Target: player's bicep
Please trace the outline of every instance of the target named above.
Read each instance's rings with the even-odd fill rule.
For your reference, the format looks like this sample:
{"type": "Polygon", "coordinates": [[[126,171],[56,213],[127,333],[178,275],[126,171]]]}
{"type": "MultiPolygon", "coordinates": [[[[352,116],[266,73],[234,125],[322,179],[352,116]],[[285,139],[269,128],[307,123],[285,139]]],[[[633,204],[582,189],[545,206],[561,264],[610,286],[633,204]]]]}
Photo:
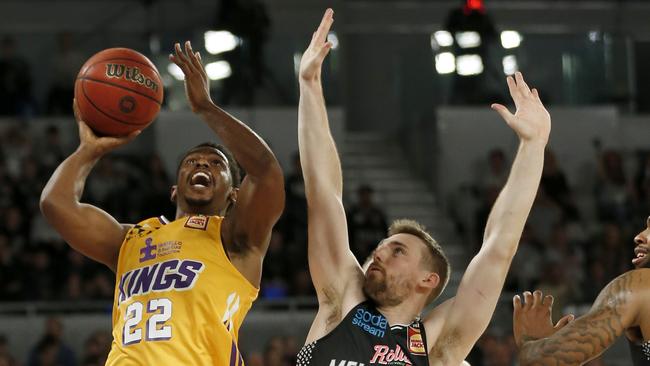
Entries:
{"type": "Polygon", "coordinates": [[[46,205],[42,205],[42,211],[48,222],[59,232],[62,237],[70,246],[84,255],[107,266],[115,271],[119,254],[119,251],[126,234],[132,225],[124,225],[119,223],[110,215],[100,208],[87,204],[79,203],[73,208],[63,209],[46,205]]]}
{"type": "Polygon", "coordinates": [[[346,217],[344,207],[341,200],[335,194],[330,197],[319,197],[308,200],[308,258],[311,276],[318,295],[320,299],[328,299],[334,296],[342,296],[351,283],[358,283],[358,278],[362,273],[361,267],[351,251],[349,245],[346,217]]]}

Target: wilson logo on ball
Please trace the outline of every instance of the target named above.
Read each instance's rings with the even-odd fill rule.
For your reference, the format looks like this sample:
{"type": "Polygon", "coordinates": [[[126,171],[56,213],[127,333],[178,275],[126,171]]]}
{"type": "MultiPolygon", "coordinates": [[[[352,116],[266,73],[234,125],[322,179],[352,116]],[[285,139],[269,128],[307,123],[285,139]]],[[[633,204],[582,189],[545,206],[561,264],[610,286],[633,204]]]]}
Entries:
{"type": "Polygon", "coordinates": [[[143,85],[148,88],[154,91],[157,91],[159,87],[157,83],[140,72],[140,70],[136,67],[129,67],[122,64],[112,64],[108,63],[106,66],[106,76],[110,78],[122,78],[122,77],[126,80],[143,85]]]}

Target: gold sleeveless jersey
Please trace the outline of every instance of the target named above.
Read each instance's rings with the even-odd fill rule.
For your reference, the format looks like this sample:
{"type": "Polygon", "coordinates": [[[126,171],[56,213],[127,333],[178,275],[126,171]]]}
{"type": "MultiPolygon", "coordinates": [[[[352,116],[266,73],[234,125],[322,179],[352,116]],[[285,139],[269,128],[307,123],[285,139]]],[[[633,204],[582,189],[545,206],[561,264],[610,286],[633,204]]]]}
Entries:
{"type": "Polygon", "coordinates": [[[106,365],[198,365],[243,366],[243,361],[237,345],[239,328],[257,295],[258,291],[233,265],[226,255],[220,236],[221,216],[189,216],[169,223],[164,217],[147,219],[137,224],[128,232],[120,250],[117,267],[115,296],[112,316],[113,332],[113,341],[106,365]]]}

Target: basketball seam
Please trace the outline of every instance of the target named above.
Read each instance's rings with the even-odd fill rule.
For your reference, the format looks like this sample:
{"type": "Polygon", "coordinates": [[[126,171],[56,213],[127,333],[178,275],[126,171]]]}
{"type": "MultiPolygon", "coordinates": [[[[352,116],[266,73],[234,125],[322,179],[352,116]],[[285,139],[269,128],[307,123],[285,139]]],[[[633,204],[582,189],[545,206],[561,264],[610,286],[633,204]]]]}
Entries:
{"type": "Polygon", "coordinates": [[[109,83],[109,82],[101,80],[83,76],[84,77],[79,77],[76,79],[81,80],[87,80],[95,82],[112,86],[125,90],[129,91],[144,97],[153,101],[159,105],[160,106],[162,106],[162,103],[150,96],[141,92],[126,87],[118,84],[109,83]]]}
{"type": "Polygon", "coordinates": [[[98,64],[104,62],[116,60],[120,60],[131,61],[147,67],[153,71],[158,77],[160,80],[161,78],[160,74],[157,70],[154,65],[146,63],[143,62],[135,59],[128,58],[124,58],[116,57],[118,58],[113,58],[103,59],[95,62],[87,67],[84,76],[87,74],[89,69],[98,64]]]}
{"type": "Polygon", "coordinates": [[[150,121],[145,124],[141,124],[131,123],[114,117],[110,115],[98,107],[87,94],[86,92],[84,83],[82,81],[82,91],[84,96],[89,103],[98,111],[103,114],[107,117],[120,123],[131,126],[146,126],[150,121]]]}

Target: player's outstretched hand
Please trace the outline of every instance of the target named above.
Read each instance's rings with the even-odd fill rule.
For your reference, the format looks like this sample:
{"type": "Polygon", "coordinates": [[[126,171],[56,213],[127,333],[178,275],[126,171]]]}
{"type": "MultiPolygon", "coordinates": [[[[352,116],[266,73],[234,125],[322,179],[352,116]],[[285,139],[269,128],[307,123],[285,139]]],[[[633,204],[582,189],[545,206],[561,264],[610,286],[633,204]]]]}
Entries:
{"type": "Polygon", "coordinates": [[[529,340],[534,340],[549,337],[575,318],[572,314],[567,315],[560,319],[554,327],[552,321],[552,307],[554,299],[551,295],[544,296],[540,290],[536,290],[532,295],[529,291],[523,292],[524,302],[519,295],[515,295],[513,299],[514,310],[513,313],[513,330],[515,341],[518,347],[521,347],[522,343],[529,340]]]}
{"type": "Polygon", "coordinates": [[[491,108],[498,112],[506,122],[517,134],[522,141],[538,141],[543,143],[547,143],[551,128],[551,119],[549,114],[541,102],[538,92],[535,88],[531,90],[525,82],[521,73],[516,71],[513,79],[512,75],[507,77],[507,82],[511,96],[515,104],[516,110],[514,115],[504,106],[500,104],[492,104],[491,108]]]}
{"type": "Polygon", "coordinates": [[[332,46],[331,42],[327,41],[327,37],[332,24],[334,20],[333,15],[334,13],[332,9],[327,9],[316,32],[314,32],[310,43],[303,55],[301,60],[299,73],[301,81],[316,81],[320,80],[323,61],[329,52],[332,46]]]}
{"type": "Polygon", "coordinates": [[[206,72],[199,52],[194,52],[189,41],[185,41],[183,50],[178,42],[174,44],[174,53],[169,55],[169,59],[178,66],[183,71],[185,79],[185,90],[188,101],[193,112],[200,113],[210,108],[213,104],[210,95],[209,79],[206,72]]]}
{"type": "Polygon", "coordinates": [[[74,115],[78,124],[80,141],[79,149],[86,149],[95,158],[100,157],[112,150],[128,143],[137,137],[142,132],[139,130],[134,131],[127,136],[119,137],[98,137],[88,125],[81,119],[76,99],[73,99],[73,105],[74,115]]]}

